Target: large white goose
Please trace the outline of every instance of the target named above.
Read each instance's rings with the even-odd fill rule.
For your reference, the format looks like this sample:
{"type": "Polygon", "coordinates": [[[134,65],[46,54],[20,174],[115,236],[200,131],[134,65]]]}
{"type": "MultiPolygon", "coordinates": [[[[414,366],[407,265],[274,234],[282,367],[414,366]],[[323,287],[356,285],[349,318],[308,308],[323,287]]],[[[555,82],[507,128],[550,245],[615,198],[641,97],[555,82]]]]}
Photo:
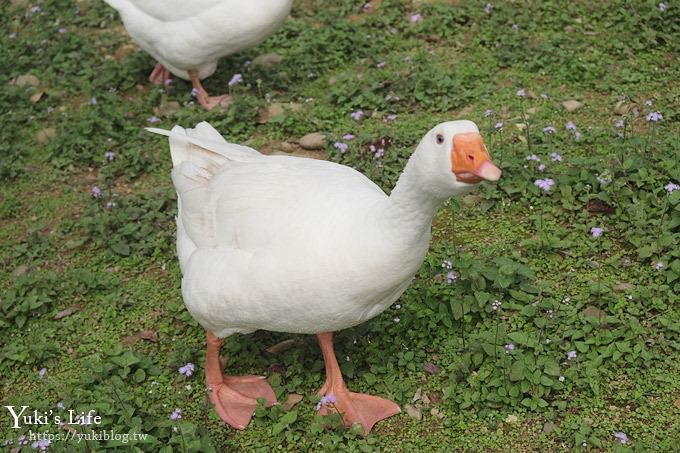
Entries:
{"type": "Polygon", "coordinates": [[[162,84],[173,74],[183,79],[190,80],[197,91],[197,99],[202,106],[209,110],[218,105],[227,105],[229,96],[209,96],[199,81],[214,73],[219,58],[257,46],[281,27],[291,8],[292,0],[104,0],[118,11],[127,31],[140,47],[152,55],[158,62],[149,78],[153,83],[162,84]]]}
{"type": "Polygon", "coordinates": [[[359,324],[383,312],[405,291],[423,261],[429,246],[431,220],[446,199],[468,192],[483,180],[497,180],[502,173],[491,161],[476,125],[469,121],[452,121],[437,125],[422,138],[390,196],[362,174],[349,167],[325,161],[287,156],[266,156],[250,148],[226,142],[217,131],[204,121],[191,130],[176,126],[171,131],[148,129],[169,137],[173,165],[172,178],[178,194],[177,249],[182,275],[182,294],[188,310],[207,331],[206,381],[218,413],[227,424],[242,430],[248,423],[256,406],[256,398],[261,397],[274,404],[274,393],[264,378],[258,376],[224,377],[219,359],[219,349],[225,338],[236,333],[249,333],[259,329],[317,335],[325,361],[326,382],[319,393],[336,397],[335,408],[342,414],[346,424],[360,423],[367,434],[376,422],[401,411],[396,404],[383,398],[351,392],[346,388],[333,349],[332,332],[359,324]]]}

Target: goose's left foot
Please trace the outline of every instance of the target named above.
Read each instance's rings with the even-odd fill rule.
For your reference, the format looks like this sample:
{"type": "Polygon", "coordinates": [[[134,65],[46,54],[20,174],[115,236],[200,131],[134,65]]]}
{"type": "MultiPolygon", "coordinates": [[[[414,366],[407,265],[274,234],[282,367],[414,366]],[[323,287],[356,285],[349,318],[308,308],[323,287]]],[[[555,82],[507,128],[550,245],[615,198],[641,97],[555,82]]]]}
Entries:
{"type": "Polygon", "coordinates": [[[157,85],[164,85],[168,80],[172,80],[172,73],[160,63],[157,63],[153,70],[149,76],[149,81],[157,85]]]}
{"type": "Polygon", "coordinates": [[[207,331],[207,351],[205,372],[210,401],[214,404],[217,413],[224,422],[237,429],[245,429],[249,422],[257,406],[257,398],[264,398],[267,402],[267,407],[274,405],[277,401],[273,390],[264,376],[223,376],[219,355],[220,348],[224,340],[207,331]]]}
{"type": "Polygon", "coordinates": [[[332,340],[333,333],[323,333],[317,335],[324,358],[326,371],[326,382],[318,394],[326,397],[321,401],[326,403],[320,407],[319,413],[324,416],[333,411],[339,412],[342,416],[345,425],[350,426],[358,422],[362,427],[366,436],[378,421],[402,412],[397,404],[389,400],[375,396],[352,392],[347,389],[341,374],[334,352],[332,340]]]}
{"type": "Polygon", "coordinates": [[[197,92],[196,96],[199,103],[202,107],[209,111],[218,106],[225,108],[228,107],[231,102],[231,97],[227,95],[209,96],[205,89],[203,87],[196,71],[188,71],[192,83],[197,92]]]}

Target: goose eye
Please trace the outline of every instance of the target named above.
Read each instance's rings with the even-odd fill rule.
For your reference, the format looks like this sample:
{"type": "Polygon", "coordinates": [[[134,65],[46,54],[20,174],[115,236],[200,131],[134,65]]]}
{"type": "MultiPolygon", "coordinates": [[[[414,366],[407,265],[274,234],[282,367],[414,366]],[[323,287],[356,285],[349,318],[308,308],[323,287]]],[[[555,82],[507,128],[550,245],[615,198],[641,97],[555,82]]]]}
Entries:
{"type": "Polygon", "coordinates": [[[437,144],[441,144],[444,143],[444,136],[441,134],[437,134],[436,137],[436,142],[437,144]]]}

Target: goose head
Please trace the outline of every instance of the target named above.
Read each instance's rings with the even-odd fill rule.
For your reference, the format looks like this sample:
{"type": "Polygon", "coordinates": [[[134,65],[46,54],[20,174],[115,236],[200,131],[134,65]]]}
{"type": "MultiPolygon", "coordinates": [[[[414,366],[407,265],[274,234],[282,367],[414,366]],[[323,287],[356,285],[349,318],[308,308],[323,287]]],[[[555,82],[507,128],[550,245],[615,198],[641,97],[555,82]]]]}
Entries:
{"type": "Polygon", "coordinates": [[[473,189],[483,181],[497,181],[501,175],[501,170],[493,164],[476,124],[467,120],[460,120],[440,123],[429,131],[421,140],[412,157],[412,167],[423,190],[434,198],[439,199],[444,199],[463,194],[473,189]]]}

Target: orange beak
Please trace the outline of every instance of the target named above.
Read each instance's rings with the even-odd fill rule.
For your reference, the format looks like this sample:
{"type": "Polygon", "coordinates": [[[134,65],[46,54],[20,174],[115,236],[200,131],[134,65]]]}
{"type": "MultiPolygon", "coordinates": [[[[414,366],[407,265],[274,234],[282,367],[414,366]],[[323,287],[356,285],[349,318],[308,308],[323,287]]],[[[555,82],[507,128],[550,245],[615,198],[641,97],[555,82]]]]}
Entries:
{"type": "Polygon", "coordinates": [[[476,132],[457,133],[453,139],[453,144],[451,152],[452,171],[456,176],[457,181],[469,184],[477,184],[483,180],[494,181],[498,180],[501,175],[501,170],[493,164],[487,151],[480,134],[476,132]]]}

